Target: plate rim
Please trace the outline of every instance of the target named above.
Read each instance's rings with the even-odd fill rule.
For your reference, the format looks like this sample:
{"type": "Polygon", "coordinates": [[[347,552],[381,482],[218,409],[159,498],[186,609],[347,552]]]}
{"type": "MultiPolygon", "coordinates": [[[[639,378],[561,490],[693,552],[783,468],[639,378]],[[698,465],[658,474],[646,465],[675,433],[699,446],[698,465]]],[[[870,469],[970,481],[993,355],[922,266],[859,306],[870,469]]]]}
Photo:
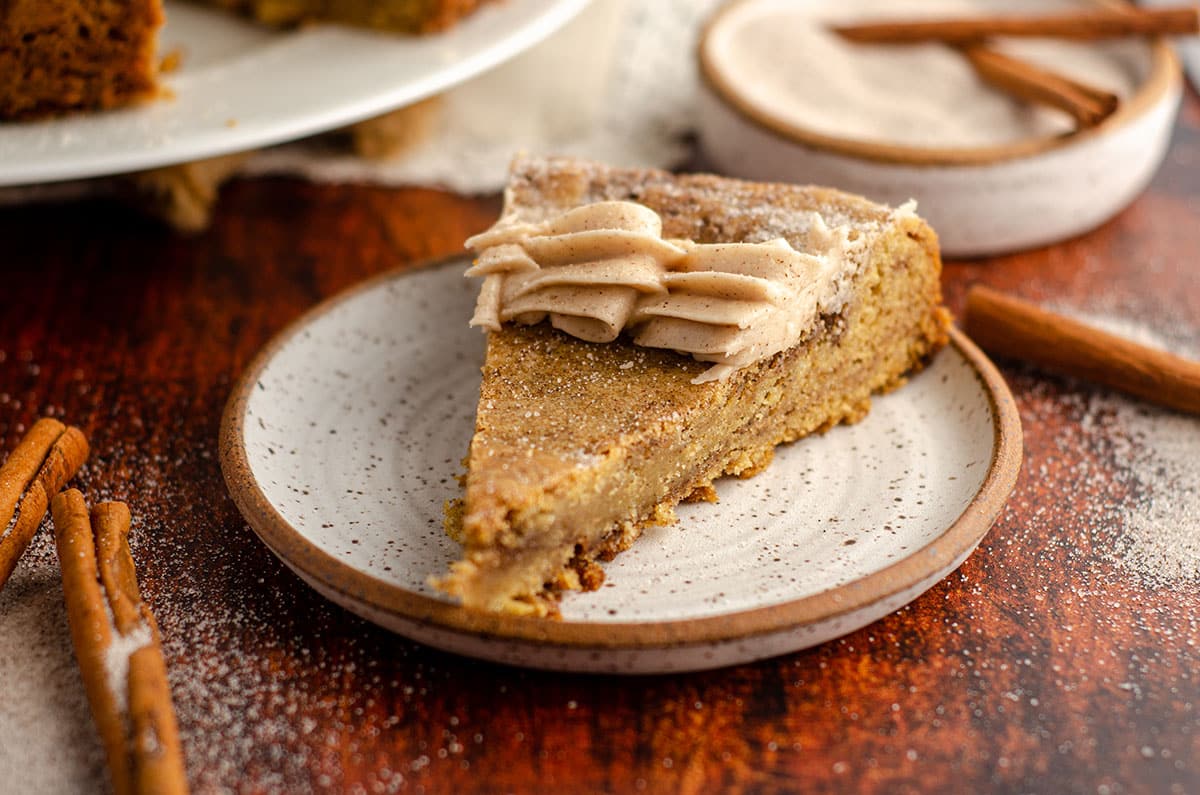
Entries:
{"type": "Polygon", "coordinates": [[[230,497],[260,540],[287,566],[349,600],[402,619],[463,634],[556,647],[613,650],[644,650],[733,642],[800,628],[854,613],[907,591],[944,569],[946,575],[976,548],[996,521],[1016,484],[1023,462],[1023,432],[1015,401],[1003,377],[988,357],[955,326],[950,327],[950,343],[967,361],[988,398],[992,416],[993,450],[985,480],[959,517],[931,541],[878,571],[835,587],[785,602],[701,618],[639,622],[583,622],[501,615],[446,602],[379,579],[323,551],[283,518],[261,489],[251,470],[243,433],[249,399],[264,370],[283,347],[319,319],[362,294],[421,271],[437,269],[468,259],[465,253],[421,262],[381,272],[324,300],[286,325],[257,353],[234,384],[220,421],[219,460],[230,497]]]}
{"type": "MultiPolygon", "coordinates": [[[[0,187],[24,187],[125,174],[274,146],[342,127],[419,101],[449,89],[501,65],[543,41],[577,16],[592,0],[540,0],[546,5],[509,34],[478,48],[435,71],[400,82],[362,98],[334,102],[323,111],[272,122],[264,128],[245,124],[195,134],[189,146],[140,146],[96,154],[75,153],[39,158],[32,165],[18,164],[9,169],[0,168],[0,187]]],[[[105,113],[134,113],[159,106],[170,99],[160,98],[147,104],[6,124],[15,125],[50,125],[50,134],[62,135],[59,125],[105,113]]],[[[168,93],[172,93],[170,74],[161,82],[168,93]]],[[[385,36],[389,34],[372,31],[357,31],[369,36],[385,36]]],[[[433,35],[454,35],[454,29],[433,35]]],[[[504,2],[494,6],[503,12],[504,2]]],[[[5,124],[0,122],[0,137],[5,124]]]]}

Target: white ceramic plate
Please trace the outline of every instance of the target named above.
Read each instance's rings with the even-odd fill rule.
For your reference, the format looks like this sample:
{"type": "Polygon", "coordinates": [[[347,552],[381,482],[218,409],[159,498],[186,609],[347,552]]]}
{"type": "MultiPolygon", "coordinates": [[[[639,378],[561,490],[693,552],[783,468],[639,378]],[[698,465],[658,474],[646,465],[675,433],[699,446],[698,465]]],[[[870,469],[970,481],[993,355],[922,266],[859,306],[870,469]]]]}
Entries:
{"type": "Polygon", "coordinates": [[[598,592],[565,596],[561,621],[497,616],[456,607],[426,584],[456,557],[457,547],[442,531],[443,503],[459,494],[456,478],[472,432],[485,338],[467,325],[477,287],[462,278],[465,260],[415,272],[385,275],[322,305],[281,334],[249,368],[226,411],[222,429],[222,463],[233,497],[255,530],[279,557],[326,597],[373,621],[431,646],[507,663],[552,669],[634,673],[711,668],[784,654],[848,633],[904,605],[958,566],[986,534],[1015,481],[1021,458],[1020,426],[1011,396],[988,360],[956,331],[952,345],[904,389],[879,399],[865,421],[778,450],[774,464],[754,479],[719,482],[720,504],[681,505],[678,526],[650,529],[634,547],[606,566],[606,583],[598,592]]]}
{"type": "Polygon", "coordinates": [[[422,37],[406,37],[329,25],[280,32],[239,19],[230,13],[167,1],[168,23],[161,37],[160,52],[181,51],[182,67],[164,79],[174,97],[134,108],[27,123],[0,123],[0,185],[21,185],[128,172],[256,148],[340,127],[430,96],[498,64],[546,38],[585,6],[588,0],[506,0],[485,7],[446,33],[422,37]]]}

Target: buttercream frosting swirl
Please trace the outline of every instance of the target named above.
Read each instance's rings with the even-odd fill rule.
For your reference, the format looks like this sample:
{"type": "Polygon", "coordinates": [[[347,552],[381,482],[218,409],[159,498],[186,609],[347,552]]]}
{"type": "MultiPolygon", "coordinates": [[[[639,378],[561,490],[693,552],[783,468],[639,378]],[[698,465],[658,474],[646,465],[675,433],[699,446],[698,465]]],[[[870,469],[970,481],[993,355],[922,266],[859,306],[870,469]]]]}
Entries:
{"type": "Polygon", "coordinates": [[[675,350],[714,364],[693,382],[713,381],[797,344],[808,335],[823,312],[839,309],[851,250],[863,241],[845,229],[829,229],[815,212],[809,236],[820,252],[799,252],[783,237],[764,242],[705,244],[662,237],[662,220],[653,209],[629,201],[607,201],[584,205],[538,223],[507,216],[465,243],[478,257],[466,275],[484,278],[471,325],[498,331],[505,322],[532,324],[548,319],[554,327],[589,342],[610,342],[626,331],[637,345],[675,350]]]}

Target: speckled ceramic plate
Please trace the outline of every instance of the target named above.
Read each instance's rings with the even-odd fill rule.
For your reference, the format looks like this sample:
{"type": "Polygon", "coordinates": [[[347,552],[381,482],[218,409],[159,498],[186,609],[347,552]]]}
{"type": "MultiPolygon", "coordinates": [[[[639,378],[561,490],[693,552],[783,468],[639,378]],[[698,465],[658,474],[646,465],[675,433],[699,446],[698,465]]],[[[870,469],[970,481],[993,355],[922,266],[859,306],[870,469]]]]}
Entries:
{"type": "Polygon", "coordinates": [[[1021,430],[1011,395],[989,361],[957,331],[947,349],[905,388],[877,400],[867,420],[779,450],[772,466],[754,479],[719,482],[720,503],[681,506],[677,526],[650,529],[634,547],[606,566],[606,583],[598,592],[566,596],[560,621],[498,616],[457,607],[426,584],[456,557],[456,546],[442,531],[443,502],[460,494],[456,477],[472,432],[485,338],[467,325],[477,287],[463,279],[464,259],[413,272],[383,275],[314,309],[278,336],[251,365],[231,397],[222,425],[221,462],[233,498],[259,536],[295,572],[329,599],[387,628],[432,646],[495,661],[549,669],[633,673],[697,670],[745,662],[806,648],[862,627],[908,603],[962,563],[987,532],[1016,481],[1021,455],[1021,430]]]}

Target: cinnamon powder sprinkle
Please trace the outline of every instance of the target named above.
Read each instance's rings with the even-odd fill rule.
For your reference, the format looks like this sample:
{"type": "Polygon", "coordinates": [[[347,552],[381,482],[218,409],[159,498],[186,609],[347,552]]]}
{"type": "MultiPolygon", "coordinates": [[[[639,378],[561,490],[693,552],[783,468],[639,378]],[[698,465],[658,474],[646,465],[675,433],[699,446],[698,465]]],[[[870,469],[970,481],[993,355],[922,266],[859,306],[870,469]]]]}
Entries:
{"type": "MultiPolygon", "coordinates": [[[[193,791],[337,789],[341,783],[335,772],[313,778],[314,753],[364,726],[364,710],[385,710],[375,723],[412,734],[412,756],[395,758],[372,778],[375,792],[409,791],[440,765],[463,765],[481,745],[502,741],[521,748],[526,736],[492,737],[486,715],[472,714],[469,693],[449,724],[414,725],[431,693],[462,688],[455,679],[469,666],[376,631],[314,595],[272,559],[231,511],[204,520],[205,536],[195,536],[196,519],[180,506],[174,472],[197,472],[212,479],[203,489],[219,489],[215,442],[181,422],[158,429],[179,438],[171,454],[147,456],[135,449],[109,446],[80,475],[94,500],[123,499],[139,505],[130,539],[135,559],[158,563],[146,568],[144,595],[158,618],[193,791]],[[298,670],[320,667],[322,680],[361,682],[355,691],[310,689],[298,670]],[[137,493],[95,487],[95,483],[125,483],[123,473],[138,472],[137,493]],[[189,566],[198,543],[206,559],[204,571],[189,566]],[[220,599],[212,599],[217,582],[224,583],[220,599]]],[[[1043,545],[1048,559],[1063,557],[1074,582],[1065,592],[1036,592],[1020,599],[1036,630],[1059,626],[1048,604],[1101,600],[1112,607],[1111,623],[1137,622],[1147,633],[1165,610],[1174,628],[1126,662],[1131,667],[1171,659],[1191,648],[1200,631],[1200,618],[1172,607],[1171,592],[1200,590],[1200,454],[1200,420],[1027,368],[1008,370],[1025,424],[1054,421],[1052,448],[1030,456],[1025,477],[1041,477],[1047,490],[1086,491],[1091,515],[1064,533],[1053,506],[1024,506],[1025,524],[1011,521],[1016,505],[1033,493],[1019,486],[1012,504],[974,561],[950,579],[969,619],[972,602],[1009,588],[1008,566],[1018,565],[1005,548],[1043,545]],[[990,583],[986,591],[968,577],[982,566],[990,583]],[[1159,605],[1125,595],[1164,593],[1159,605]]],[[[103,751],[91,721],[72,651],[51,533],[43,527],[0,596],[0,681],[6,683],[0,717],[0,780],[15,793],[92,793],[106,778],[103,751]]],[[[983,659],[973,636],[990,628],[968,621],[951,628],[961,647],[947,648],[951,676],[990,675],[992,669],[1061,664],[1069,653],[983,659]]],[[[1200,354],[1200,329],[1177,323],[1171,333],[1097,314],[1080,319],[1192,358],[1200,354]]],[[[1150,709],[1162,704],[1153,693],[1141,693],[1136,673],[1124,674],[1127,654],[1113,648],[1112,685],[1150,709]]],[[[879,625],[818,650],[821,669],[890,628],[879,625]]],[[[1017,689],[996,694],[997,703],[1038,707],[1057,695],[1017,689]]],[[[497,692],[529,693],[531,680],[521,671],[495,669],[497,692]]],[[[569,678],[555,688],[587,700],[592,683],[574,684],[569,678]]],[[[1171,742],[1146,736],[1143,753],[1160,754],[1171,742]]],[[[1063,690],[1078,686],[1078,676],[1066,665],[1059,675],[1063,690]]],[[[799,656],[795,665],[807,668],[814,659],[799,656]]],[[[1073,643],[1067,626],[1059,642],[1073,643]]]]}

